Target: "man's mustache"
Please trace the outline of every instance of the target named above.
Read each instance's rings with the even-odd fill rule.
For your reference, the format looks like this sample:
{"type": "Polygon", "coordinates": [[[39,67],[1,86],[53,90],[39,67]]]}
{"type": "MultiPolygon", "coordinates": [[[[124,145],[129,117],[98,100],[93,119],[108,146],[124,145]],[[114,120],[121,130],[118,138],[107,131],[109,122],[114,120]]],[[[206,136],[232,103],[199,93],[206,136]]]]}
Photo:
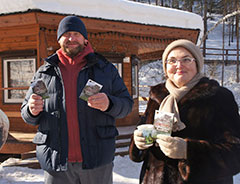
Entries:
{"type": "Polygon", "coordinates": [[[74,41],[74,42],[69,41],[65,43],[68,45],[74,44],[81,45],[79,43],[74,41]]]}

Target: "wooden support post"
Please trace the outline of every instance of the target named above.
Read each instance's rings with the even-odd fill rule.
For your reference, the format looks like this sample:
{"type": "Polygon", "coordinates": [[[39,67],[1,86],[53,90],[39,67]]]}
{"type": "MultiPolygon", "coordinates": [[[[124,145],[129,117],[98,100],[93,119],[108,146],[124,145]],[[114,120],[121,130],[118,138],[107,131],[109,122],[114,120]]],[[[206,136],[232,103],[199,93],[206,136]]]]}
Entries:
{"type": "Polygon", "coordinates": [[[224,43],[225,39],[224,40],[225,30],[225,21],[223,21],[223,25],[222,38],[222,75],[221,84],[223,87],[224,79],[224,70],[225,60],[224,62],[225,57],[224,59],[225,52],[224,49],[225,51],[224,47],[224,43]]]}
{"type": "MultiPolygon", "coordinates": [[[[204,35],[206,35],[207,31],[207,0],[204,0],[204,19],[203,17],[204,25],[204,35]]],[[[206,57],[206,42],[207,36],[206,39],[203,40],[203,56],[206,57]]]]}
{"type": "MultiPolygon", "coordinates": [[[[223,20],[223,29],[222,34],[223,32],[222,37],[222,79],[221,84],[223,87],[224,81],[224,67],[225,63],[224,59],[226,58],[224,58],[225,52],[225,46],[224,48],[225,44],[225,38],[224,40],[225,36],[225,20],[223,20]]],[[[224,5],[223,18],[226,14],[226,0],[224,1],[224,5]]]]}
{"type": "MultiPolygon", "coordinates": [[[[236,18],[236,30],[237,44],[237,62],[236,71],[237,69],[236,73],[237,77],[236,75],[236,82],[239,82],[239,16],[237,13],[236,18]]],[[[236,2],[236,6],[237,10],[239,8],[239,4],[237,0],[236,2]]]]}

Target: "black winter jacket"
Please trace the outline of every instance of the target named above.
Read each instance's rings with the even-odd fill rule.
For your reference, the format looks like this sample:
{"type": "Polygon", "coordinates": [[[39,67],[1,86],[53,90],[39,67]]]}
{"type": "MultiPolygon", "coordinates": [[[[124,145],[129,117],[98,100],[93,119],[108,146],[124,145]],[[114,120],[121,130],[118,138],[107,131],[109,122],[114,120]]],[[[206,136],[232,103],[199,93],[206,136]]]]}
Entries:
{"type": "MultiPolygon", "coordinates": [[[[89,107],[86,101],[79,98],[77,99],[78,109],[78,115],[81,147],[83,159],[83,169],[91,169],[112,162],[114,158],[115,146],[115,137],[119,134],[115,126],[115,119],[124,117],[130,113],[133,105],[133,101],[129,94],[125,85],[116,68],[102,56],[95,53],[92,53],[86,56],[87,64],[79,73],[77,83],[77,95],[79,96],[89,77],[98,83],[103,85],[101,92],[106,93],[111,103],[111,108],[104,112],[89,107]]],[[[44,110],[37,116],[32,116],[28,108],[28,100],[33,92],[32,87],[29,88],[21,108],[21,113],[23,120],[27,123],[34,125],[38,125],[38,131],[33,141],[33,142],[37,144],[36,151],[38,159],[42,168],[47,171],[67,171],[68,151],[68,136],[64,88],[62,77],[58,64],[59,60],[57,54],[54,54],[46,59],[46,64],[40,67],[34,76],[33,81],[40,78],[44,81],[47,87],[50,98],[46,99],[44,105],[44,110]]]]}

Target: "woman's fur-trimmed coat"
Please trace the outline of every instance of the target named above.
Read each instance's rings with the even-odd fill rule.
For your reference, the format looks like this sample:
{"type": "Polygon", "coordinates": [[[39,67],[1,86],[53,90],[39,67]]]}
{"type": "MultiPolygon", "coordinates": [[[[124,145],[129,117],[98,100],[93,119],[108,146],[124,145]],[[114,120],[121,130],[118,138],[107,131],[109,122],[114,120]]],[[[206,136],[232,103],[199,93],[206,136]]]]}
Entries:
{"type": "MultiPolygon", "coordinates": [[[[186,128],[180,131],[171,133],[175,136],[187,139],[187,160],[171,159],[164,155],[156,144],[146,150],[141,151],[135,146],[133,138],[130,147],[129,152],[131,160],[138,162],[144,161],[140,176],[140,183],[149,184],[180,184],[184,183],[189,184],[228,184],[232,183],[232,176],[240,172],[240,119],[238,111],[238,107],[235,101],[233,94],[225,88],[219,86],[217,82],[204,77],[201,81],[178,102],[181,121],[185,123],[186,128]]],[[[153,124],[155,110],[158,109],[161,102],[168,93],[163,83],[150,88],[150,97],[145,114],[140,123],[153,124]]]]}

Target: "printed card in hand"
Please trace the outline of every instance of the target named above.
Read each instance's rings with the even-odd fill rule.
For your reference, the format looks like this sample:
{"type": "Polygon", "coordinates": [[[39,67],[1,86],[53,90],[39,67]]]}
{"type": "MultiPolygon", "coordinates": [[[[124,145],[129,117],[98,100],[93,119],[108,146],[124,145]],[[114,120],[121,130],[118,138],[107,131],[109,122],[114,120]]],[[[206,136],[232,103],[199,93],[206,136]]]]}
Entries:
{"type": "Polygon", "coordinates": [[[88,101],[88,98],[93,95],[98,94],[102,87],[102,85],[90,79],[87,82],[80,95],[80,98],[86,101],[88,101]]]}
{"type": "Polygon", "coordinates": [[[158,111],[160,110],[156,110],[155,112],[154,121],[154,127],[156,131],[156,134],[161,134],[168,135],[170,136],[172,131],[174,116],[174,114],[173,113],[158,111]]]}
{"type": "Polygon", "coordinates": [[[32,86],[33,92],[34,93],[40,96],[44,99],[50,98],[49,97],[48,91],[45,84],[42,80],[43,79],[38,79],[38,80],[32,83],[31,86],[32,86]]]}

